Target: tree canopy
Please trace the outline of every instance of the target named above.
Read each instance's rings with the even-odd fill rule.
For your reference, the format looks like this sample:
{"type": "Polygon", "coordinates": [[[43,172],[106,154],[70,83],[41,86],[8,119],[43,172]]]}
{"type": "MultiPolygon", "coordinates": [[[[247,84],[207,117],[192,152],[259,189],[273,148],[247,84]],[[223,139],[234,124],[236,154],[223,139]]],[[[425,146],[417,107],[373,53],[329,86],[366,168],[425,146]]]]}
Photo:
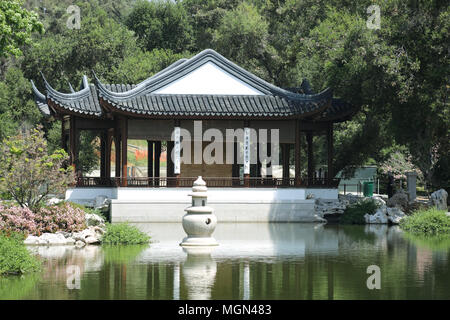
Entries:
{"type": "Polygon", "coordinates": [[[31,42],[31,37],[33,32],[43,32],[43,26],[41,22],[39,22],[38,17],[36,13],[22,8],[23,0],[2,0],[0,3],[0,57],[10,55],[19,56],[22,52],[20,47],[31,42]]]}

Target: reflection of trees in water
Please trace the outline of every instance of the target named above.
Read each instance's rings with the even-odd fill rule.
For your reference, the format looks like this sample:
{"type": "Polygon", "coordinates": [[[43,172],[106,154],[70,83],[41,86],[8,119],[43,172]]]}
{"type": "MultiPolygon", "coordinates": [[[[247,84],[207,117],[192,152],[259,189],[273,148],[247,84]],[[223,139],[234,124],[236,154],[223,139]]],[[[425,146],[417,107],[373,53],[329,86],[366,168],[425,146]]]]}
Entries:
{"type": "Polygon", "coordinates": [[[14,300],[27,299],[30,293],[39,281],[42,276],[38,273],[29,274],[18,276],[17,275],[11,276],[4,276],[0,277],[0,300],[14,300]]]}

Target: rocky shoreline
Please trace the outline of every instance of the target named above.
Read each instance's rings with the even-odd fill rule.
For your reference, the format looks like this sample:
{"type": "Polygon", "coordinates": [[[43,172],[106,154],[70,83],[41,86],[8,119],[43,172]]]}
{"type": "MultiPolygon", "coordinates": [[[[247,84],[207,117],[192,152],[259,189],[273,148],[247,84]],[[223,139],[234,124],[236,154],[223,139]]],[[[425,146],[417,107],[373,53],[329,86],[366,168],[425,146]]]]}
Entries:
{"type": "Polygon", "coordinates": [[[101,239],[106,230],[105,220],[100,216],[96,214],[86,214],[85,216],[87,228],[79,232],[73,232],[73,233],[61,231],[54,233],[44,233],[39,236],[29,236],[23,241],[27,245],[43,246],[58,245],[64,245],[82,247],[89,245],[97,245],[101,243],[101,239]]]}

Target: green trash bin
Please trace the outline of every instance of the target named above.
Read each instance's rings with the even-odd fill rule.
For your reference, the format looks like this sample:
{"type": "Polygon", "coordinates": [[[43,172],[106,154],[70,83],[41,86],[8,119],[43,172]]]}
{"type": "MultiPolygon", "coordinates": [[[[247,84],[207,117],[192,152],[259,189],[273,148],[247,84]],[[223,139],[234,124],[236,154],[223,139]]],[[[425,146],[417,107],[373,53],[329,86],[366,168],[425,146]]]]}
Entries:
{"type": "Polygon", "coordinates": [[[365,181],[363,184],[363,193],[365,197],[372,197],[373,195],[373,191],[374,185],[373,181],[365,181]]]}

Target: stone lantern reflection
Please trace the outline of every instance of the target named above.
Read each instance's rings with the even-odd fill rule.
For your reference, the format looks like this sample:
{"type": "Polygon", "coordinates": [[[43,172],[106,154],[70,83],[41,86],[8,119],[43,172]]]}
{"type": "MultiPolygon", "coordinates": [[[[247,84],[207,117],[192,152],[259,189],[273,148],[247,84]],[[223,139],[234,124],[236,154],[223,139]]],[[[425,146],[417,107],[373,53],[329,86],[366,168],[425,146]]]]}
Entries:
{"type": "Polygon", "coordinates": [[[214,246],[184,246],[183,251],[187,253],[187,258],[182,267],[182,274],[187,290],[188,299],[197,300],[207,300],[211,299],[211,292],[214,285],[217,271],[217,264],[211,255],[212,251],[217,247],[214,246]]]}
{"type": "Polygon", "coordinates": [[[217,246],[218,244],[216,240],[211,236],[216,227],[217,219],[213,212],[212,208],[207,206],[207,188],[205,182],[200,175],[193,185],[192,192],[190,195],[192,198],[192,206],[185,209],[186,213],[183,217],[182,224],[184,229],[187,234],[180,245],[184,247],[211,246],[217,246]]]}

